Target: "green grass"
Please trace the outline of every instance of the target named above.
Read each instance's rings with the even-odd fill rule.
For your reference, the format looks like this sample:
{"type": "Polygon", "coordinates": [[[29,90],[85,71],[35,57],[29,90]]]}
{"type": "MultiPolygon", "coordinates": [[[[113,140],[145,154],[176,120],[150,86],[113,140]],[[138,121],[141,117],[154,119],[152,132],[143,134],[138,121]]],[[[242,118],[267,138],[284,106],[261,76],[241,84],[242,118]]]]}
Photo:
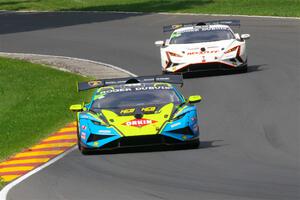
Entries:
{"type": "Polygon", "coordinates": [[[300,0],[100,0],[27,0],[0,0],[0,9],[7,10],[50,10],[54,11],[65,10],[92,10],[111,11],[111,10],[118,11],[131,11],[154,12],[177,12],[198,13],[221,14],[233,14],[256,15],[285,16],[295,16],[300,17],[300,0]]]}
{"type": "Polygon", "coordinates": [[[0,161],[25,148],[32,146],[51,133],[62,127],[67,123],[75,120],[75,115],[68,110],[70,104],[83,102],[83,94],[89,97],[91,93],[82,93],[78,94],[76,90],[76,81],[81,81],[86,79],[81,76],[57,70],[44,66],[23,61],[15,60],[4,58],[0,58],[0,98],[1,96],[0,106],[1,110],[0,115],[0,161]]]}
{"type": "Polygon", "coordinates": [[[5,182],[0,178],[0,190],[5,186],[5,182]]]}

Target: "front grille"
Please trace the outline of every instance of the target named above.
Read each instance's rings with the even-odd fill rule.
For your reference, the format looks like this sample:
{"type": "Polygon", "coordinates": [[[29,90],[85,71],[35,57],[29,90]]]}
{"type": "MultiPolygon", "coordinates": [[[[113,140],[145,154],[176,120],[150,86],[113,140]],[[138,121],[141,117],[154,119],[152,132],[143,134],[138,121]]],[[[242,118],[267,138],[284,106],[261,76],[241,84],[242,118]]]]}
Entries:
{"type": "Polygon", "coordinates": [[[186,72],[199,71],[203,71],[216,70],[223,69],[227,68],[228,70],[228,66],[224,64],[220,63],[206,63],[202,64],[192,64],[177,71],[180,72],[186,72]]]}
{"type": "Polygon", "coordinates": [[[104,145],[102,148],[107,149],[105,148],[109,149],[123,147],[139,146],[156,145],[167,143],[164,141],[169,137],[165,137],[162,135],[148,135],[146,136],[135,136],[123,137],[104,145]]]}
{"type": "Polygon", "coordinates": [[[132,146],[145,145],[158,144],[162,143],[162,136],[160,135],[150,135],[148,136],[138,136],[124,137],[120,139],[120,146],[132,146]]]}
{"type": "Polygon", "coordinates": [[[112,135],[104,135],[90,134],[90,135],[87,141],[88,142],[98,141],[99,140],[108,138],[114,136],[112,135]]]}
{"type": "Polygon", "coordinates": [[[184,127],[186,128],[182,128],[169,131],[170,132],[178,134],[190,135],[194,135],[193,131],[189,128],[191,127],[184,127]]]}

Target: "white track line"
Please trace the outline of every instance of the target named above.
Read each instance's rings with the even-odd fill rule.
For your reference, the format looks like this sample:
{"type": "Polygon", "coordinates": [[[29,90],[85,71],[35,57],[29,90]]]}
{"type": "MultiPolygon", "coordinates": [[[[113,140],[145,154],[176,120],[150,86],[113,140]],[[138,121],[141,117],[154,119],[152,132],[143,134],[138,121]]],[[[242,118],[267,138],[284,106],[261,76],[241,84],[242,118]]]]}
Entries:
{"type": "MultiPolygon", "coordinates": [[[[6,200],[8,192],[15,186],[34,174],[38,172],[52,164],[59,160],[77,148],[77,146],[75,146],[61,154],[42,165],[38,167],[24,175],[16,179],[5,186],[0,192],[0,200],[6,200]]],[[[112,68],[119,71],[126,73],[131,76],[135,77],[138,76],[128,71],[116,66],[105,63],[89,60],[85,59],[77,58],[62,56],[45,55],[41,54],[36,54],[18,53],[14,53],[0,52],[1,53],[5,53],[9,55],[28,55],[46,57],[62,58],[67,59],[81,61],[93,63],[101,65],[112,68]]]]}
{"type": "Polygon", "coordinates": [[[176,13],[160,12],[154,13],[156,12],[137,12],[117,11],[44,11],[30,10],[18,11],[14,11],[0,10],[0,12],[7,13],[109,13],[128,14],[152,14],[171,15],[177,15],[196,16],[209,16],[228,17],[236,17],[255,18],[261,18],[280,19],[289,19],[300,20],[300,17],[290,17],[274,16],[270,16],[250,15],[242,15],[222,14],[216,14],[196,13],[176,13]]]}

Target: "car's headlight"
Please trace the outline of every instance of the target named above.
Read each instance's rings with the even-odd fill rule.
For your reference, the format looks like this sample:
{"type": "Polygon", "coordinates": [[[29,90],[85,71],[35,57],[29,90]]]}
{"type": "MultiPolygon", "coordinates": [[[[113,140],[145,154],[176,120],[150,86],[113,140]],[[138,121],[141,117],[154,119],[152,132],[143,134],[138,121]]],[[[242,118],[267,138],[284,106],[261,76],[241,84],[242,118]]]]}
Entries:
{"type": "Polygon", "coordinates": [[[168,52],[169,55],[175,57],[182,57],[182,56],[176,53],[172,52],[168,52]]]}
{"type": "Polygon", "coordinates": [[[102,125],[101,122],[97,121],[95,121],[91,120],[94,125],[102,125]]]}
{"type": "Polygon", "coordinates": [[[186,114],[182,114],[172,119],[172,121],[176,121],[184,117],[185,115],[186,114]]]}
{"type": "Polygon", "coordinates": [[[235,51],[241,46],[237,46],[235,47],[234,47],[224,52],[224,54],[230,53],[235,51]]]}

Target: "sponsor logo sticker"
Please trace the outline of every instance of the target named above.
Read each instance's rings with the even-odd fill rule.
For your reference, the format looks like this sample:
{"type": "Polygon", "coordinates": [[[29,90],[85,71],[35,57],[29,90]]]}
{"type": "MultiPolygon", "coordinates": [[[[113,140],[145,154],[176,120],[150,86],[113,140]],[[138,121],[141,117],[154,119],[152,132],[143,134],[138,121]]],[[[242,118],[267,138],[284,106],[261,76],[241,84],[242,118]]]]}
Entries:
{"type": "Polygon", "coordinates": [[[100,81],[89,81],[88,84],[89,85],[92,87],[98,86],[102,84],[102,82],[100,81]]]}
{"type": "Polygon", "coordinates": [[[99,130],[98,133],[106,134],[110,134],[112,132],[109,130],[99,130]]]}
{"type": "Polygon", "coordinates": [[[93,143],[93,146],[98,147],[99,146],[99,142],[97,141],[93,143]]]}
{"type": "Polygon", "coordinates": [[[199,129],[199,128],[198,124],[195,124],[193,127],[193,129],[196,133],[199,129]]]}
{"type": "Polygon", "coordinates": [[[181,122],[177,122],[177,123],[171,125],[171,128],[173,128],[177,126],[181,125],[181,122]]]}
{"type": "Polygon", "coordinates": [[[87,133],[83,132],[81,134],[81,139],[85,140],[86,138],[86,134],[87,133]]]}
{"type": "Polygon", "coordinates": [[[146,107],[141,109],[142,112],[154,112],[156,109],[156,107],[152,106],[154,107],[146,107]]]}
{"type": "Polygon", "coordinates": [[[120,111],[120,114],[130,114],[134,112],[135,110],[135,108],[130,108],[128,109],[124,109],[120,111]]]}
{"type": "Polygon", "coordinates": [[[143,119],[134,119],[123,123],[122,125],[128,126],[141,127],[152,124],[157,122],[157,121],[149,119],[141,118],[143,119]]]}

